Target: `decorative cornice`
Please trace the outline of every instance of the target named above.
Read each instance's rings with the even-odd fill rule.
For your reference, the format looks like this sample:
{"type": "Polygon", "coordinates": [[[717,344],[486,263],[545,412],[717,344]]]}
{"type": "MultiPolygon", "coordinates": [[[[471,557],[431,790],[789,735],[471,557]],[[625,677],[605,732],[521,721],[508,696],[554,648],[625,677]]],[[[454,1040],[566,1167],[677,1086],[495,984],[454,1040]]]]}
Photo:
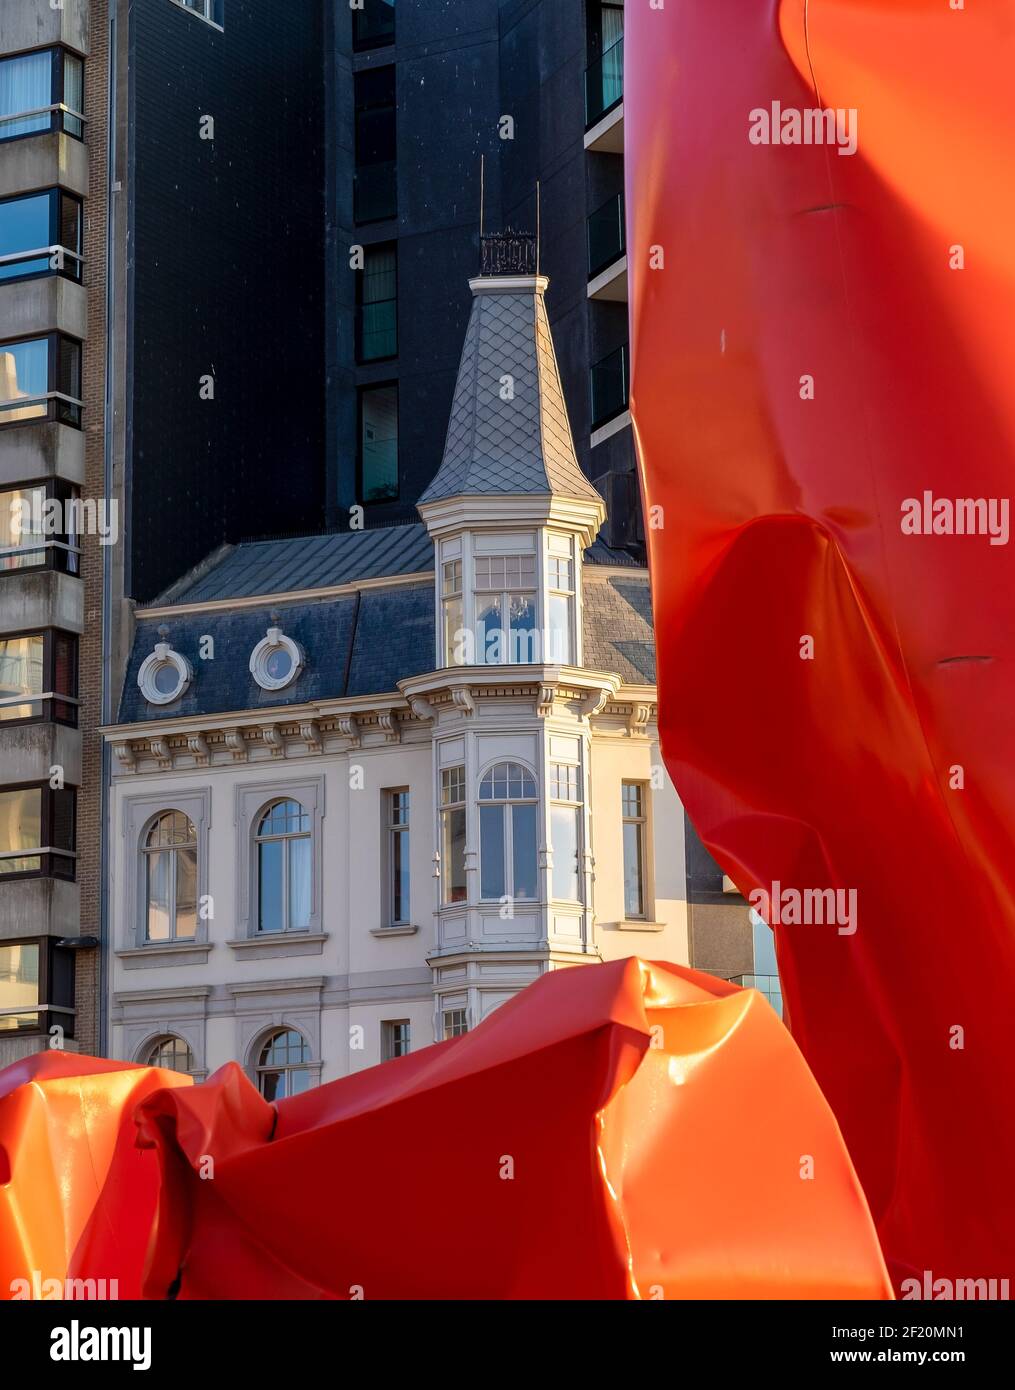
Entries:
{"type": "Polygon", "coordinates": [[[210,758],[210,751],[207,741],[203,735],[199,733],[188,736],[188,748],[195,758],[198,766],[208,766],[210,758]]]}
{"type": "Polygon", "coordinates": [[[378,712],[377,720],[379,726],[383,729],[386,743],[395,744],[401,742],[401,731],[397,713],[392,709],[378,712]]]}
{"type": "Polygon", "coordinates": [[[160,769],[165,770],[172,767],[172,759],[167,738],[157,737],[149,739],[149,746],[151,754],[156,760],[160,769]]]}
{"type": "Polygon", "coordinates": [[[285,753],[285,744],[279,727],[275,724],[261,725],[261,735],[262,741],[269,749],[273,758],[283,757],[285,753]]]}
{"type": "Polygon", "coordinates": [[[225,744],[232,756],[233,761],[246,761],[248,754],[245,740],[242,730],[236,729],[225,730],[224,739],[225,744]]]}
{"type": "Polygon", "coordinates": [[[323,747],[320,726],[317,720],[311,719],[300,721],[300,735],[306,745],[308,753],[315,754],[320,753],[323,747]]]}
{"type": "Polygon", "coordinates": [[[340,732],[351,741],[351,747],[359,747],[361,742],[360,734],[358,724],[356,718],[352,715],[339,717],[337,722],[340,732]]]}

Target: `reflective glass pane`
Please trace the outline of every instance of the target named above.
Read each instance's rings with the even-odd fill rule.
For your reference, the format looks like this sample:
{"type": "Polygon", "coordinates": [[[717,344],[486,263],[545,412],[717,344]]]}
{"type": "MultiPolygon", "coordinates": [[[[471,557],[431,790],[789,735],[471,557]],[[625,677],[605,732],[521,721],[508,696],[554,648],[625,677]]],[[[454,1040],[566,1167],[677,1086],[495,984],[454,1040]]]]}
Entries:
{"type": "Polygon", "coordinates": [[[280,932],[284,930],[284,895],[283,840],[262,842],[258,847],[258,871],[259,875],[258,894],[258,930],[264,932],[280,932]]]}
{"type": "Polygon", "coordinates": [[[624,855],[624,890],[625,912],[628,917],[640,917],[643,913],[642,826],[637,823],[625,823],[623,827],[624,855]]]}
{"type": "Polygon", "coordinates": [[[513,896],[517,899],[531,900],[537,898],[537,806],[533,804],[512,805],[513,877],[513,896]]]}
{"type": "Polygon", "coordinates": [[[443,811],[442,873],[445,903],[464,901],[466,897],[465,850],[466,817],[464,808],[443,811]]]}
{"type": "Polygon", "coordinates": [[[19,697],[41,694],[43,690],[43,661],[44,637],[40,634],[14,638],[0,638],[0,721],[28,718],[42,714],[42,702],[22,702],[19,697]]]}
{"type": "Polygon", "coordinates": [[[180,848],[175,852],[176,866],[176,937],[191,939],[196,936],[197,920],[197,850],[188,848],[180,848]]]}
{"type": "Polygon", "coordinates": [[[570,806],[553,806],[551,813],[551,827],[553,859],[552,884],[552,897],[572,901],[579,899],[578,850],[579,842],[578,809],[570,806]]]}
{"type": "Polygon", "coordinates": [[[510,662],[517,664],[537,663],[540,659],[536,626],[536,600],[533,594],[516,595],[509,595],[510,619],[510,662]]]}
{"type": "Polygon", "coordinates": [[[47,401],[37,399],[45,396],[48,390],[49,348],[47,340],[39,339],[24,342],[0,344],[0,425],[45,416],[48,409],[47,401]],[[16,404],[23,399],[36,402],[28,405],[16,404]]]}
{"type": "MultiPolygon", "coordinates": [[[[0,258],[50,247],[50,223],[53,195],[49,191],[0,201],[0,258]]],[[[27,275],[47,272],[50,268],[48,253],[38,257],[0,265],[0,281],[27,275]]]]}
{"type": "Polygon", "coordinates": [[[494,899],[502,897],[506,892],[505,874],[504,807],[498,804],[480,806],[481,898],[494,899]]]}
{"type": "Polygon", "coordinates": [[[476,659],[477,663],[499,664],[503,659],[505,640],[501,616],[501,599],[499,594],[477,598],[477,608],[476,659]]]}
{"type": "Polygon", "coordinates": [[[170,939],[170,904],[172,857],[171,851],[158,851],[146,854],[147,888],[147,939],[151,941],[166,941],[170,939]]]}
{"type": "Polygon", "coordinates": [[[407,830],[401,829],[392,833],[391,842],[392,866],[392,922],[405,922],[409,920],[409,834],[407,830]]]}
{"type": "Polygon", "coordinates": [[[572,664],[571,630],[571,614],[573,601],[569,596],[560,594],[551,594],[549,598],[549,649],[546,655],[546,660],[552,663],[563,664],[572,664]]]}

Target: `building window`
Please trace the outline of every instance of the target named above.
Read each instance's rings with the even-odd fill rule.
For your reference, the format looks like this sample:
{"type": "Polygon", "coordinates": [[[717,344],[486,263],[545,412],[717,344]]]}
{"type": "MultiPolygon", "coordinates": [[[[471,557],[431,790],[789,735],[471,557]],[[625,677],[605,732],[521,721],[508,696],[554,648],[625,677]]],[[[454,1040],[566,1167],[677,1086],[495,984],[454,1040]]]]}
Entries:
{"type": "Polygon", "coordinates": [[[264,1099],[270,1103],[305,1092],[310,1087],[309,1048],[301,1034],[291,1028],[274,1032],[260,1048],[256,1070],[259,1090],[264,1099]]]}
{"type": "Polygon", "coordinates": [[[382,1051],[384,1060],[389,1060],[410,1054],[410,1023],[407,1019],[382,1022],[382,1051]]]}
{"type": "Polygon", "coordinates": [[[146,1052],[145,1065],[186,1074],[192,1074],[194,1070],[194,1058],[192,1050],[186,1041],[174,1035],[168,1035],[157,1040],[146,1052]]]}
{"type": "Polygon", "coordinates": [[[48,190],[0,200],[0,282],[29,279],[59,273],[76,280],[81,280],[82,206],[80,200],[58,189],[48,190]]]}
{"type": "Polygon", "coordinates": [[[187,658],[173,649],[170,643],[161,640],[142,663],[137,675],[137,684],[142,694],[150,704],[167,705],[177,700],[188,688],[193,677],[193,670],[187,658]]]}
{"type": "Polygon", "coordinates": [[[443,770],[441,774],[441,843],[442,899],[444,903],[464,902],[467,896],[465,862],[466,824],[465,789],[465,770],[462,766],[443,770]]]}
{"type": "Polygon", "coordinates": [[[32,876],[50,876],[72,880],[75,876],[75,817],[76,791],[72,788],[54,789],[47,784],[0,789],[0,880],[32,876]]]}
{"type": "Polygon", "coordinates": [[[590,400],[592,429],[596,430],[621,414],[628,408],[629,371],[627,345],[621,346],[595,363],[590,370],[590,400]]]}
{"type": "Polygon", "coordinates": [[[514,556],[478,556],[475,561],[476,613],[476,660],[478,664],[529,663],[539,660],[538,644],[535,555],[514,556]]]}
{"type": "Polygon", "coordinates": [[[222,28],[224,24],[224,0],[172,0],[178,6],[187,10],[208,22],[222,28]]]}
{"type": "Polygon", "coordinates": [[[197,835],[194,825],[186,815],[177,811],[168,811],[159,815],[146,834],[144,844],[145,922],[145,941],[162,942],[195,939],[197,931],[197,835]]]}
{"type": "Polygon", "coordinates": [[[463,624],[463,566],[461,560],[451,560],[442,565],[442,598],[443,632],[445,665],[450,666],[463,664],[464,654],[461,639],[463,624]]]}
{"type": "Polygon", "coordinates": [[[590,19],[593,25],[590,37],[590,47],[596,56],[585,72],[586,126],[591,127],[605,114],[620,102],[623,96],[624,49],[624,5],[616,0],[601,0],[597,14],[590,8],[590,19]]]}
{"type": "Polygon", "coordinates": [[[18,424],[28,421],[51,420],[81,427],[81,344],[60,334],[53,333],[42,337],[17,341],[0,342],[0,426],[18,424]]]}
{"type": "Polygon", "coordinates": [[[355,135],[354,221],[361,224],[387,219],[397,215],[396,116],[395,66],[366,68],[354,74],[355,135]]]}
{"type": "Polygon", "coordinates": [[[49,940],[0,941],[0,1038],[14,1034],[47,1034],[57,1024],[68,1038],[74,1037],[74,956],[72,951],[62,949],[49,940]]]}
{"type": "Polygon", "coordinates": [[[397,355],[397,249],[395,242],[385,245],[366,247],[364,251],[364,268],[357,278],[357,360],[362,363],[392,358],[397,355]]]}
{"type": "Polygon", "coordinates": [[[483,777],[479,789],[480,819],[481,899],[496,900],[506,897],[515,900],[534,900],[537,896],[537,830],[538,808],[536,784],[530,772],[519,763],[501,762],[492,767],[483,777]]]}
{"type": "Polygon", "coordinates": [[[50,567],[76,575],[79,570],[79,517],[80,501],[76,489],[55,479],[47,482],[0,491],[0,574],[17,570],[50,567]]]}
{"type": "Polygon", "coordinates": [[[353,28],[353,50],[357,52],[392,44],[395,38],[395,0],[363,0],[362,8],[352,10],[353,28]]]}
{"type": "Polygon", "coordinates": [[[310,816],[300,803],[291,799],[276,802],[268,808],[260,820],[256,835],[257,856],[258,932],[269,933],[307,930],[310,926],[312,854],[310,816]]]}
{"type": "Polygon", "coordinates": [[[581,901],[580,877],[581,817],[580,770],[576,765],[552,764],[550,768],[551,842],[553,855],[552,898],[569,901],[581,901]]]}
{"type": "Polygon", "coordinates": [[[624,873],[624,907],[626,919],[637,919],[645,916],[645,836],[646,826],[645,803],[645,787],[643,783],[623,782],[622,787],[622,806],[624,873]]]}
{"type": "Polygon", "coordinates": [[[574,628],[574,568],[572,559],[551,554],[547,559],[548,573],[548,627],[549,647],[545,660],[559,664],[571,664],[574,658],[573,632],[574,628]]]}
{"type": "Polygon", "coordinates": [[[83,62],[81,58],[61,48],[39,50],[0,60],[0,141],[44,132],[61,131],[80,139],[83,134],[83,62]]]}
{"type": "Polygon", "coordinates": [[[266,636],[254,648],[249,661],[249,669],[257,684],[266,691],[280,690],[291,684],[302,671],[304,664],[304,654],[300,646],[290,638],[278,627],[272,627],[267,630],[266,636]]]}
{"type": "Polygon", "coordinates": [[[443,1039],[447,1040],[461,1036],[468,1032],[467,1012],[465,1008],[444,1009],[442,1013],[443,1039]]]}
{"type": "Polygon", "coordinates": [[[389,921],[391,925],[407,924],[410,920],[410,841],[409,837],[410,795],[408,789],[398,789],[384,792],[387,814],[386,834],[387,842],[388,904],[389,921]]]}
{"type": "Polygon", "coordinates": [[[360,496],[363,503],[372,503],[396,500],[399,492],[398,463],[398,388],[396,383],[363,389],[360,393],[360,496]]]}
{"type": "Polygon", "coordinates": [[[77,722],[77,637],[53,630],[0,637],[0,723],[36,721],[57,722],[75,726],[77,722]]]}

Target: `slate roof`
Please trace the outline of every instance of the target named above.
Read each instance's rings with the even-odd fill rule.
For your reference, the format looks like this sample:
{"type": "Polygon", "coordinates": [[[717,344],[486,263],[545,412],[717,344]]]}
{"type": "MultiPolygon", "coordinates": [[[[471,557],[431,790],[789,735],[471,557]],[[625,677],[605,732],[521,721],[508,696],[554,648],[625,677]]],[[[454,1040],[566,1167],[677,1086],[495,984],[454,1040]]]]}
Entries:
{"type": "Polygon", "coordinates": [[[148,618],[140,611],[119,711],[120,724],[300,704],[316,700],[396,691],[398,680],[434,668],[434,607],[432,581],[291,604],[212,611],[148,618]],[[167,641],[189,660],[195,675],[182,697],[167,706],[148,705],[136,683],[140,666],[159,640],[158,627],[168,627],[167,641]],[[281,691],[263,692],[249,671],[250,654],[272,624],[271,613],[277,612],[283,631],[303,648],[306,663],[296,681],[281,691]],[[201,658],[202,639],[212,637],[214,658],[201,658]]]}
{"type": "Polygon", "coordinates": [[[582,473],[576,457],[541,288],[492,290],[488,279],[475,294],[463,349],[441,467],[419,501],[423,504],[459,495],[553,494],[599,502],[600,495],[582,473]],[[504,377],[512,378],[512,398],[501,398],[504,377]]]}
{"type": "Polygon", "coordinates": [[[651,592],[647,572],[642,571],[630,577],[585,578],[583,585],[583,615],[584,665],[590,669],[616,672],[628,684],[654,684],[656,680],[655,643],[652,622],[651,592]]]}
{"type": "Polygon", "coordinates": [[[186,604],[334,586],[370,579],[433,571],[434,545],[422,523],[408,525],[248,542],[222,548],[170,588],[154,605],[186,604]]]}

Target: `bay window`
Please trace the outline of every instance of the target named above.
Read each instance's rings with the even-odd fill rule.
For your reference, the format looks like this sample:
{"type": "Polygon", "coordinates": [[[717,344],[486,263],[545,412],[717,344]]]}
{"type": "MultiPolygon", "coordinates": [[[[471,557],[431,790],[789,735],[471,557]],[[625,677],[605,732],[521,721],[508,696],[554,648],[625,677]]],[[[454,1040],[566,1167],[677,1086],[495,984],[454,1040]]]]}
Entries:
{"type": "Polygon", "coordinates": [[[442,897],[444,903],[465,902],[467,894],[465,864],[466,822],[465,791],[465,767],[455,767],[441,771],[441,805],[440,809],[442,897]]]}
{"type": "Polygon", "coordinates": [[[0,881],[26,877],[50,876],[73,880],[75,876],[75,827],[76,793],[74,788],[52,789],[48,784],[0,788],[0,881]]]}
{"type": "Polygon", "coordinates": [[[537,838],[538,804],[535,780],[530,772],[518,762],[500,762],[490,769],[481,780],[479,794],[481,883],[480,897],[485,900],[533,900],[537,898],[537,838]]]}
{"type": "Polygon", "coordinates": [[[74,1037],[74,954],[47,939],[0,940],[0,1038],[14,1034],[48,1033],[51,1027],[59,1025],[67,1037],[74,1037]]]}
{"type": "Polygon", "coordinates": [[[83,134],[83,60],[63,48],[54,47],[0,59],[0,141],[51,131],[62,131],[80,140],[83,134]]]}
{"type": "Polygon", "coordinates": [[[39,632],[0,636],[0,723],[51,721],[73,725],[77,724],[77,637],[50,629],[39,632]]]}
{"type": "Polygon", "coordinates": [[[547,561],[548,575],[548,650],[545,656],[546,661],[558,664],[572,664],[574,657],[573,631],[574,625],[574,567],[571,558],[550,554],[547,561]]]}
{"type": "Polygon", "coordinates": [[[60,334],[52,333],[36,338],[0,342],[0,426],[39,420],[53,420],[81,427],[81,343],[60,334]]]}
{"type": "Polygon", "coordinates": [[[444,562],[442,569],[442,603],[444,658],[446,666],[465,664],[465,654],[461,638],[463,626],[463,568],[461,559],[444,562]]]}
{"type": "Polygon", "coordinates": [[[478,664],[530,663],[538,660],[537,596],[536,591],[536,559],[534,554],[509,556],[477,556],[475,562],[476,660],[478,664]]]}
{"type": "Polygon", "coordinates": [[[551,893],[553,898],[572,902],[581,900],[580,865],[581,827],[580,770],[576,765],[554,764],[550,767],[551,841],[553,860],[551,893]]]}
{"type": "Polygon", "coordinates": [[[80,199],[54,188],[0,200],[0,282],[33,278],[59,273],[76,280],[81,280],[82,222],[82,207],[80,199]]]}
{"type": "Polygon", "coordinates": [[[79,572],[79,541],[76,512],[77,490],[58,480],[0,491],[0,574],[17,570],[50,567],[75,575],[79,572]]]}

